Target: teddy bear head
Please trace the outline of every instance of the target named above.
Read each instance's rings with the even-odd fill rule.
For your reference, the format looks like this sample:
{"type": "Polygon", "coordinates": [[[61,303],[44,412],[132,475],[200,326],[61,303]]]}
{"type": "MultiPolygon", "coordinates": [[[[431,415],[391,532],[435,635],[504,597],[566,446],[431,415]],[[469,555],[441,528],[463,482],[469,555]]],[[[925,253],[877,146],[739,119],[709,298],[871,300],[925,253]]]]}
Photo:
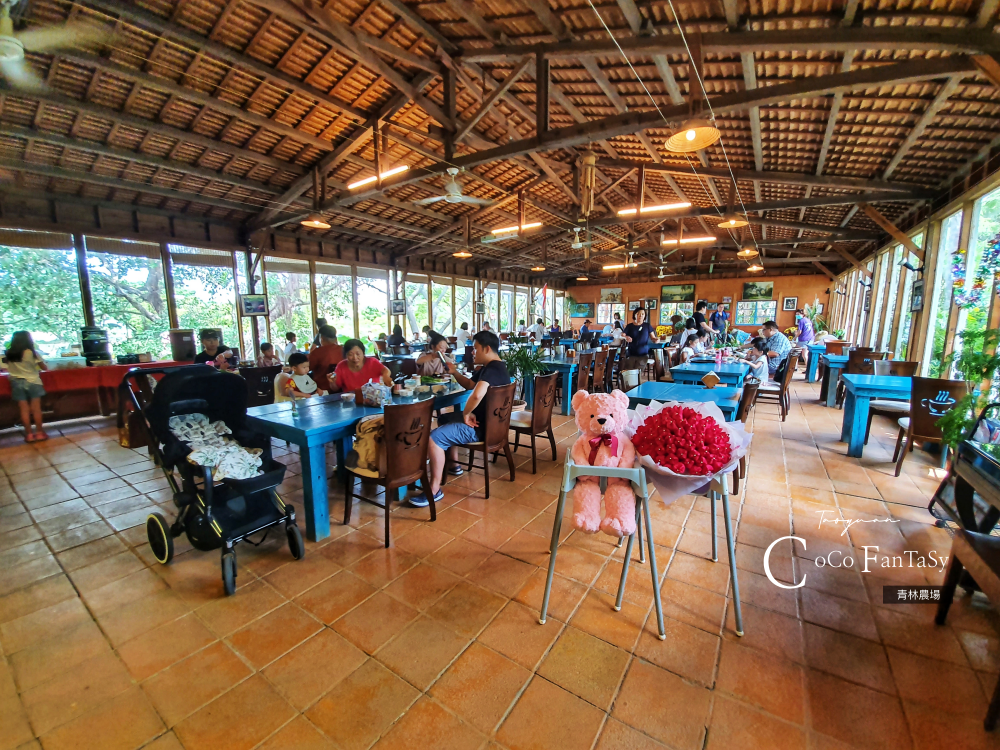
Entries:
{"type": "Polygon", "coordinates": [[[575,421],[582,434],[595,435],[620,433],[627,422],[628,396],[620,390],[616,390],[609,394],[591,393],[580,389],[572,398],[572,406],[575,413],[575,421]]]}

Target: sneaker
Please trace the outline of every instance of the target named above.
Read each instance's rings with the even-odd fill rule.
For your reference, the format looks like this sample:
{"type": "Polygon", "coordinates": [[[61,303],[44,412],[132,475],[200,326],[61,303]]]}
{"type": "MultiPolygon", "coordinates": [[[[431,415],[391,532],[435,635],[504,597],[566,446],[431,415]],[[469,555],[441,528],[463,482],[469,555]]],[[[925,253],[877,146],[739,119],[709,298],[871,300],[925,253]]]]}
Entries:
{"type": "Polygon", "coordinates": [[[452,476],[461,476],[465,473],[463,469],[460,465],[456,464],[446,469],[447,473],[452,476]]]}
{"type": "MultiPolygon", "coordinates": [[[[411,506],[421,508],[430,506],[427,497],[427,492],[421,494],[409,497],[408,501],[411,506]]],[[[434,496],[434,502],[437,502],[443,499],[444,495],[443,491],[439,490],[434,496]]]]}

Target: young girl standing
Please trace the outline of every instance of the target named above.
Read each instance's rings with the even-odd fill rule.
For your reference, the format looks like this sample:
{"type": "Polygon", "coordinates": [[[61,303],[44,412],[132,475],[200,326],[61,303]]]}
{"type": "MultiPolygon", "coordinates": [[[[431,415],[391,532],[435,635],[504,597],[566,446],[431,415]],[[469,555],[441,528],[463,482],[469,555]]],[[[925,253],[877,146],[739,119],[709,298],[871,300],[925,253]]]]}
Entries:
{"type": "Polygon", "coordinates": [[[25,429],[25,442],[32,442],[49,439],[42,426],[41,397],[46,394],[40,377],[40,370],[48,368],[36,351],[30,333],[26,331],[18,331],[13,334],[10,346],[6,352],[6,368],[9,372],[12,399],[17,402],[25,429]],[[32,432],[32,416],[37,430],[32,432]]]}

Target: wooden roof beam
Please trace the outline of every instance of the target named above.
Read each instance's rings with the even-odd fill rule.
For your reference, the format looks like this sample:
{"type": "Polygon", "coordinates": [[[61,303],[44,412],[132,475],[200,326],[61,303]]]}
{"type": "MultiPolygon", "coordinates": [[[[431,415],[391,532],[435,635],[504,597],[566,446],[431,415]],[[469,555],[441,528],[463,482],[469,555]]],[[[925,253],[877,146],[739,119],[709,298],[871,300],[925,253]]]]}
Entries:
{"type": "MultiPolygon", "coordinates": [[[[751,106],[797,98],[813,97],[828,93],[943,77],[971,70],[974,65],[968,57],[956,55],[945,58],[937,58],[876,67],[825,76],[809,77],[789,83],[765,87],[752,91],[743,91],[714,97],[711,104],[717,115],[746,110],[751,106]]],[[[449,164],[442,163],[408,172],[383,183],[383,189],[419,181],[443,172],[450,166],[469,168],[482,164],[535,151],[548,151],[580,145],[606,138],[634,133],[660,121],[661,115],[669,121],[683,119],[687,113],[686,106],[673,106],[645,112],[631,112],[568,127],[553,129],[548,132],[483,151],[458,157],[449,164]]],[[[330,206],[340,202],[354,202],[378,191],[370,190],[354,195],[341,194],[331,199],[330,206]]]]}
{"type": "MultiPolygon", "coordinates": [[[[988,31],[958,28],[886,25],[784,30],[727,31],[702,33],[702,48],[705,53],[781,52],[798,50],[819,51],[873,50],[921,50],[946,51],[956,54],[1000,53],[1000,38],[988,31]]],[[[455,57],[463,62],[493,62],[540,52],[551,59],[563,58],[578,59],[619,56],[618,44],[627,55],[687,54],[679,33],[652,36],[608,38],[527,45],[507,45],[475,49],[455,57]]]]}
{"type": "Polygon", "coordinates": [[[850,253],[843,249],[829,244],[826,248],[827,252],[832,249],[834,251],[846,260],[863,275],[868,279],[872,279],[872,273],[850,253]]]}
{"type": "Polygon", "coordinates": [[[813,264],[826,276],[832,281],[836,281],[837,277],[825,266],[821,262],[817,260],[812,260],[813,264]]]}
{"type": "Polygon", "coordinates": [[[464,139],[468,134],[479,122],[486,113],[490,111],[499,99],[505,95],[510,88],[532,63],[531,57],[525,57],[483,100],[476,112],[460,127],[453,138],[456,143],[464,139]]]}
{"type": "Polygon", "coordinates": [[[876,209],[867,203],[862,202],[858,204],[859,208],[874,222],[896,240],[917,257],[922,264],[924,260],[924,252],[911,240],[907,234],[901,231],[898,227],[885,217],[876,209]]]}
{"type": "Polygon", "coordinates": [[[907,136],[899,147],[882,174],[882,179],[887,180],[910,150],[916,143],[960,84],[963,77],[962,75],[955,75],[945,81],[934,98],[928,105],[923,113],[910,129],[907,136]]]}

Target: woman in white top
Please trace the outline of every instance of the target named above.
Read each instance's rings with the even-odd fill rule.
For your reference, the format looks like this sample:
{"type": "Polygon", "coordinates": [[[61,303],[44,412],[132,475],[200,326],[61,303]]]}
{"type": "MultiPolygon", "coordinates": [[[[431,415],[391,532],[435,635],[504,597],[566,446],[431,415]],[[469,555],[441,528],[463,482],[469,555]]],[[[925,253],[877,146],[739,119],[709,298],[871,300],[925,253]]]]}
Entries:
{"type": "Polygon", "coordinates": [[[469,329],[469,326],[467,322],[463,322],[461,325],[459,330],[456,335],[456,346],[459,348],[464,350],[464,348],[472,338],[472,334],[469,329]]]}
{"type": "Polygon", "coordinates": [[[697,340],[696,337],[691,336],[685,341],[680,352],[680,360],[681,364],[689,362],[695,353],[694,347],[697,340]]]}
{"type": "Polygon", "coordinates": [[[42,426],[41,397],[45,395],[45,390],[40,377],[40,370],[47,369],[46,364],[37,353],[30,333],[26,331],[18,331],[13,334],[10,346],[5,353],[6,365],[10,378],[11,398],[17,403],[25,430],[25,442],[32,442],[49,439],[42,426]],[[32,416],[37,430],[32,432],[32,416]]]}
{"type": "Polygon", "coordinates": [[[751,347],[747,355],[747,362],[750,366],[749,376],[759,379],[761,385],[768,383],[768,368],[767,357],[765,352],[766,344],[764,337],[755,337],[751,343],[751,347]]]}

